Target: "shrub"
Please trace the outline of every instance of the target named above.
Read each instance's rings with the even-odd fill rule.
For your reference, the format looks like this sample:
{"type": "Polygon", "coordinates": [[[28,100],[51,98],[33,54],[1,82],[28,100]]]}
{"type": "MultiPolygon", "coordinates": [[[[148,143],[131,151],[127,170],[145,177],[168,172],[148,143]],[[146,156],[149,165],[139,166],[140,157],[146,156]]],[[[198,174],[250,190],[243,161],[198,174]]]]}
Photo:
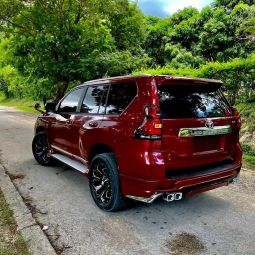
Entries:
{"type": "Polygon", "coordinates": [[[223,90],[224,89],[231,103],[234,104],[244,102],[255,102],[255,54],[251,57],[246,59],[242,59],[238,58],[225,63],[215,62],[209,62],[196,69],[190,68],[170,68],[166,67],[153,69],[145,69],[135,72],[137,74],[142,73],[146,73],[154,75],[160,74],[167,75],[176,75],[194,77],[200,77],[218,79],[222,80],[224,84],[223,90]]]}

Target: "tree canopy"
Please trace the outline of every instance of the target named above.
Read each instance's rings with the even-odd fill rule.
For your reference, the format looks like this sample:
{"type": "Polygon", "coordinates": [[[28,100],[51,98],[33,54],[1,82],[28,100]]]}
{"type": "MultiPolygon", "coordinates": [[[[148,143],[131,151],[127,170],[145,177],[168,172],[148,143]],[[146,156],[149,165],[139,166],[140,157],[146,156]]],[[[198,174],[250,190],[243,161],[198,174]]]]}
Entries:
{"type": "Polygon", "coordinates": [[[144,15],[133,1],[125,0],[54,0],[50,1],[36,0],[1,0],[0,5],[0,90],[8,96],[28,96],[37,98],[45,94],[59,99],[70,88],[87,80],[110,76],[129,74],[136,70],[152,68],[184,69],[189,68],[199,70],[210,62],[226,63],[236,59],[242,60],[252,58],[255,47],[255,5],[253,0],[216,0],[210,5],[199,11],[194,7],[185,8],[164,19],[144,15]]]}

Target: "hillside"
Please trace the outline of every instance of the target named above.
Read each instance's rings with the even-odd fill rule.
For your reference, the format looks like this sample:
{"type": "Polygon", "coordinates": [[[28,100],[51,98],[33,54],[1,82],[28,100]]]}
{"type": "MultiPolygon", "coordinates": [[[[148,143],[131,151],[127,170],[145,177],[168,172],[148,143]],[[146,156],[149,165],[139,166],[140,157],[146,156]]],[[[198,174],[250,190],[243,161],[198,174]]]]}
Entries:
{"type": "Polygon", "coordinates": [[[243,149],[244,154],[243,159],[243,163],[244,167],[250,169],[255,170],[255,103],[249,103],[251,104],[245,103],[247,104],[240,104],[236,106],[241,116],[242,120],[242,126],[240,135],[240,139],[243,149]]]}

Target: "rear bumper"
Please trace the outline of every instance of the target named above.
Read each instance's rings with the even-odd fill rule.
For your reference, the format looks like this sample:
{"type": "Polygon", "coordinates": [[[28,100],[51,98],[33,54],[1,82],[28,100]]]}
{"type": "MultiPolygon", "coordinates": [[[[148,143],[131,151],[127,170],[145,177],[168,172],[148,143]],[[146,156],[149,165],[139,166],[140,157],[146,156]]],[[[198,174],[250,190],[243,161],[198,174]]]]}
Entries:
{"type": "Polygon", "coordinates": [[[173,179],[169,179],[165,178],[161,180],[150,181],[128,177],[130,176],[120,175],[121,184],[122,188],[122,192],[124,196],[134,196],[148,198],[156,194],[170,192],[182,192],[186,196],[190,196],[194,194],[206,191],[227,185],[232,182],[234,178],[238,176],[241,168],[241,164],[232,163],[228,169],[220,170],[216,173],[206,174],[184,178],[173,179]]]}

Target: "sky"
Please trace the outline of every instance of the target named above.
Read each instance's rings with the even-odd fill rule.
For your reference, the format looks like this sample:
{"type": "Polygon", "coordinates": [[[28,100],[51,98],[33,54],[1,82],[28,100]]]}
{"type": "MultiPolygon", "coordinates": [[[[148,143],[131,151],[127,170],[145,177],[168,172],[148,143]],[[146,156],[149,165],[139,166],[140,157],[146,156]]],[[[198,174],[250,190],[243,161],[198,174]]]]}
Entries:
{"type": "Polygon", "coordinates": [[[188,7],[190,6],[195,7],[200,10],[205,6],[210,4],[213,0],[135,0],[139,3],[138,4],[142,10],[146,15],[153,15],[159,17],[166,17],[179,10],[179,9],[183,9],[184,7],[188,7]]]}

